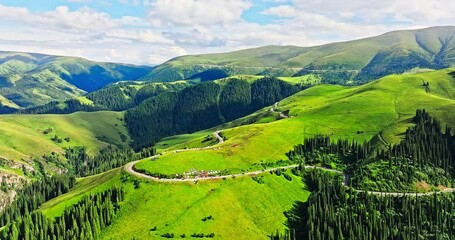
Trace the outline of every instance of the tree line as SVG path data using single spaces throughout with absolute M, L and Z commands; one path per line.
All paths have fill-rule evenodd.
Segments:
M 206 129 L 231 120 L 244 116 L 261 108 L 272 104 L 299 91 L 299 87 L 284 82 L 275 78 L 263 78 L 250 84 L 243 80 L 231 79 L 220 84 L 213 82 L 207 82 L 183 89 L 182 91 L 162 94 L 148 99 L 138 106 L 127 111 L 125 115 L 125 121 L 130 134 L 133 140 L 133 147 L 136 149 L 151 146 L 163 137 L 184 133 L 189 133 L 203 129 Z

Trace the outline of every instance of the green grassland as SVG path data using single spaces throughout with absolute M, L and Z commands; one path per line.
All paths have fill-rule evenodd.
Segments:
M 220 126 L 191 134 L 179 135 L 166 138 L 157 145 L 159 152 L 166 153 L 154 161 L 146 159 L 138 163 L 136 167 L 162 173 L 180 173 L 195 168 L 201 170 L 222 170 L 227 169 L 232 172 L 248 171 L 258 167 L 258 163 L 275 162 L 280 159 L 286 159 L 285 154 L 296 144 L 300 143 L 304 137 L 316 134 L 329 134 L 333 138 L 347 138 L 362 141 L 376 138 L 378 146 L 384 145 L 377 137 L 380 132 L 383 139 L 390 143 L 398 143 L 405 128 L 410 125 L 416 109 L 424 108 L 444 123 L 455 127 L 455 118 L 451 112 L 455 105 L 455 80 L 448 74 L 454 69 L 446 69 L 415 74 L 392 75 L 359 87 L 347 87 L 332 85 L 319 85 L 300 92 L 279 102 L 278 111 L 289 110 L 292 117 L 282 119 L 268 107 L 248 116 Z M 159 239 L 163 233 L 174 233 L 177 237 L 184 233 L 187 237 L 194 233 L 215 233 L 216 238 L 229 239 L 264 239 L 273 232 L 285 229 L 285 217 L 283 212 L 291 209 L 295 201 L 305 201 L 309 194 L 300 178 L 295 176 L 289 181 L 282 176 L 266 173 L 262 174 L 262 183 L 256 182 L 250 175 L 233 179 L 210 181 L 201 181 L 197 183 L 160 183 L 138 179 L 125 173 L 119 168 L 90 177 L 78 179 L 76 187 L 68 193 L 47 202 L 38 209 L 50 217 L 59 216 L 67 206 L 77 203 L 84 195 L 102 191 L 111 186 L 122 186 L 127 192 L 116 222 L 103 231 L 103 239 L 122 239 L 126 237 L 140 239 Z M 227 140 L 212 149 L 182 152 L 173 152 L 178 149 L 209 146 L 217 141 L 211 136 L 214 130 L 222 130 L 222 134 Z M 422 82 L 429 82 L 429 92 L 422 86 Z M 211 215 L 214 220 L 201 220 Z M 157 231 L 151 231 L 155 226 Z
M 110 144 L 122 146 L 126 146 L 129 140 L 122 142 L 120 135 L 129 136 L 123 122 L 123 113 L 119 112 L 102 112 L 88 113 L 81 112 L 77 113 L 64 115 L 0 115 L 0 129 L 2 129 L 2 134 L 0 134 L 0 148 L 1 156 L 10 159 L 15 160 L 28 159 L 35 156 L 39 157 L 52 152 L 62 152 L 64 147 L 75 146 L 86 146 L 89 154 L 96 154 L 98 150 Z M 51 140 L 55 135 L 63 139 L 69 137 L 71 141 L 67 142 L 57 143 Z M 52 132 L 45 134 L 42 131 L 51 128 Z
M 270 119 L 270 108 L 265 108 L 252 115 L 236 121 L 238 125 L 231 123 L 206 131 L 198 132 L 193 135 L 175 136 L 164 141 L 172 141 L 173 146 L 160 150 L 168 152 L 155 160 L 145 160 L 136 164 L 137 168 L 159 173 L 172 174 L 185 172 L 193 168 L 205 170 L 222 170 L 226 169 L 236 172 L 252 169 L 256 163 L 272 163 L 286 158 L 285 154 L 296 144 L 300 143 L 304 136 L 311 136 L 315 134 L 327 134 L 334 138 L 343 138 L 354 139 L 361 142 L 375 137 L 378 145 L 382 144 L 376 136 L 382 131 L 381 137 L 388 143 L 395 143 L 400 140 L 400 136 L 411 123 L 411 119 L 415 113 L 416 109 L 424 108 L 434 116 L 450 126 L 455 126 L 455 118 L 451 112 L 455 106 L 454 94 L 455 81 L 448 73 L 454 69 L 436 71 L 406 75 L 392 75 L 359 87 L 346 87 L 331 85 L 320 85 L 300 92 L 280 102 L 279 107 L 280 111 L 289 110 L 292 117 L 265 123 L 256 123 L 249 125 L 240 125 L 248 122 L 248 118 L 260 115 Z M 221 131 L 228 140 L 219 145 L 220 149 L 210 149 L 199 151 L 175 152 L 171 150 L 189 147 L 198 147 L 197 142 L 201 143 L 205 136 L 217 129 Z M 429 82 L 430 88 L 428 94 L 422 85 L 422 81 Z M 254 121 L 262 122 L 260 118 Z
M 111 186 L 122 186 L 126 191 L 126 196 L 116 221 L 103 232 L 103 239 L 124 239 L 126 235 L 130 239 L 159 239 L 163 233 L 174 233 L 177 237 L 184 233 L 188 237 L 194 233 L 215 233 L 216 238 L 231 239 L 264 239 L 273 232 L 286 229 L 284 224 L 286 220 L 283 212 L 291 209 L 295 201 L 305 201 L 309 194 L 300 178 L 292 175 L 292 181 L 288 181 L 283 177 L 268 173 L 261 174 L 263 183 L 258 183 L 248 176 L 208 182 L 166 184 L 142 181 L 139 188 L 135 189 L 133 182 L 134 178 L 121 172 L 120 168 L 105 173 L 90 177 L 79 179 L 75 188 L 70 192 L 52 200 L 41 206 L 40 211 L 50 217 L 58 216 L 64 211 L 65 207 L 73 204 L 80 200 L 84 194 L 99 192 Z M 212 215 L 213 220 L 202 221 L 202 219 Z M 158 231 L 149 231 L 156 226 Z

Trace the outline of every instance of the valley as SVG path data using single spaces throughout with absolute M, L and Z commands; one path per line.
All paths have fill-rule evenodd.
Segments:
M 0 239 L 163 239 L 167 238 L 262 239 L 286 240 L 300 239 L 452 239 L 455 235 L 455 114 L 455 71 L 453 60 L 453 43 L 454 27 L 435 27 L 426 29 L 390 32 L 376 37 L 312 47 L 270 46 L 227 53 L 181 56 L 154 67 L 96 62 L 78 58 L 11 52 L 0 52 Z M 19 88 L 29 80 L 34 88 Z

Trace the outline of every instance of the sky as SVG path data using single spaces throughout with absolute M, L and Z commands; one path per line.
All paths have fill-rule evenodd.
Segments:
M 437 26 L 455 25 L 455 1 L 451 0 L 255 0 L 0 0 L 0 50 L 32 52 L 69 56 L 77 56 L 99 61 L 119 62 L 146 65 L 156 65 L 177 56 L 193 54 L 224 52 L 267 45 L 284 45 L 311 46 L 378 35 L 389 31 Z

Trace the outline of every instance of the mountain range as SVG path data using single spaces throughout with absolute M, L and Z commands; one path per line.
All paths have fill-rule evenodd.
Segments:
M 62 101 L 79 97 L 119 81 L 134 80 L 149 82 L 171 82 L 179 80 L 208 81 L 232 76 L 245 75 L 279 76 L 283 77 L 312 75 L 324 82 L 345 85 L 358 85 L 390 74 L 401 73 L 416 69 L 441 69 L 455 65 L 455 27 L 447 26 L 414 30 L 394 31 L 378 36 L 357 40 L 310 47 L 284 46 L 267 46 L 225 53 L 194 55 L 177 57 L 155 67 L 129 65 L 125 64 L 96 62 L 76 57 L 67 57 L 30 53 L 8 52 L 0 52 L 0 113 L 12 112 L 17 109 L 40 106 L 52 101 Z

